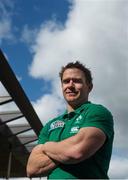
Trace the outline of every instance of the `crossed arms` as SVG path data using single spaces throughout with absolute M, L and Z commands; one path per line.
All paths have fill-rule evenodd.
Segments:
M 94 127 L 88 127 L 86 128 L 81 128 L 79 132 L 75 135 L 59 142 L 47 142 L 44 144 L 37 145 L 32 151 L 28 160 L 27 167 L 27 176 L 29 177 L 39 175 L 41 174 L 41 176 L 46 176 L 61 163 L 64 164 L 75 164 L 80 162 L 88 158 L 94 154 L 104 143 L 106 139 L 106 136 L 103 131 L 98 128 Z
M 34 147 L 29 157 L 27 164 L 27 169 L 26 167 L 27 172 L 27 176 L 29 177 L 36 176 L 41 174 L 43 176 L 47 176 L 51 170 L 52 170 L 56 167 L 58 163 L 53 160 L 44 153 L 44 145 L 42 144 L 37 145 L 35 148 Z

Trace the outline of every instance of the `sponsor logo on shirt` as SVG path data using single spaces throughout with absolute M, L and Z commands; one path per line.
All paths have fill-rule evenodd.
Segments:
M 49 131 L 50 131 L 57 128 L 63 127 L 65 123 L 63 121 L 59 120 L 56 121 L 52 123 L 51 123 Z
M 70 133 L 77 133 L 79 130 L 79 126 L 74 126 L 76 127 L 72 127 Z

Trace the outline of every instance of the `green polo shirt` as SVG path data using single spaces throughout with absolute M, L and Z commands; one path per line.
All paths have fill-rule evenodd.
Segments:
M 93 104 L 89 102 L 87 102 L 80 107 L 75 110 L 75 111 L 68 113 L 66 112 L 62 115 L 54 119 L 47 123 L 43 129 L 41 130 L 39 138 L 39 144 L 43 144 L 48 141 L 54 141 L 58 142 L 62 140 L 66 139 L 78 133 L 80 129 L 80 128 L 87 127 L 96 127 L 102 130 L 105 134 L 107 138 L 106 137 L 106 141 L 104 144 L 94 155 L 87 159 L 79 163 L 75 164 L 61 164 L 49 174 L 48 178 L 51 179 L 106 179 L 108 178 L 107 173 L 111 156 L 112 150 L 112 146 L 114 133 L 113 126 L 113 119 L 111 114 L 106 108 L 101 105 Z

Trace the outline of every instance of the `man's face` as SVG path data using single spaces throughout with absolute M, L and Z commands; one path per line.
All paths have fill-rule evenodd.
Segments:
M 75 68 L 68 68 L 70 69 L 66 69 L 63 74 L 62 81 L 62 89 L 64 97 L 68 104 L 76 106 L 81 104 L 87 101 L 88 99 L 88 95 L 91 89 L 90 85 L 86 82 L 86 78 L 85 77 L 84 72 L 79 69 Z

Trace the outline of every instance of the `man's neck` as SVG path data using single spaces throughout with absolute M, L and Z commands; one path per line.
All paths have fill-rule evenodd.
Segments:
M 85 102 L 75 105 L 69 104 L 67 105 L 67 109 L 68 113 L 73 112 L 74 111 L 85 103 L 89 101 L 85 101 Z

